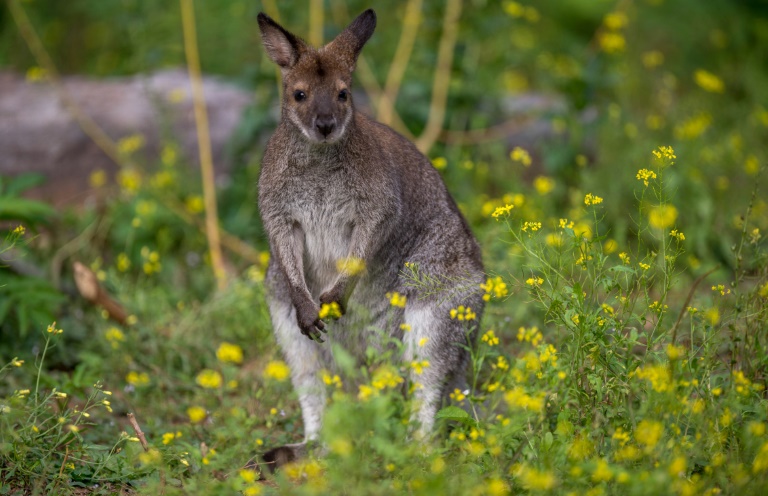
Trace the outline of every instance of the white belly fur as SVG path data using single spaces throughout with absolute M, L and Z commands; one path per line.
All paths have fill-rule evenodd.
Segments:
M 336 279 L 338 273 L 337 266 L 337 260 L 349 257 L 349 248 L 353 215 L 352 208 L 338 209 L 329 205 L 325 208 L 319 209 L 311 214 L 307 213 L 300 221 L 304 234 L 304 270 L 308 288 L 316 298 L 325 290 L 329 289 Z

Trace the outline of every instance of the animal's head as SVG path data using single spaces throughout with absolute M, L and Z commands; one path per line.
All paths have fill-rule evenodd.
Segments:
M 262 13 L 257 16 L 264 46 L 268 55 L 281 69 L 283 82 L 283 117 L 299 129 L 308 140 L 317 143 L 333 143 L 343 136 L 353 115 L 351 88 L 352 76 L 358 57 L 364 45 L 373 33 L 376 25 L 376 14 L 371 8 L 360 15 L 332 41 L 321 48 L 315 49 Z

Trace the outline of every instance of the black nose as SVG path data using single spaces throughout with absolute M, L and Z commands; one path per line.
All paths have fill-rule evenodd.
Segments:
M 335 120 L 333 116 L 329 115 L 323 115 L 317 117 L 316 122 L 316 127 L 321 134 L 326 137 L 334 130 L 335 126 Z

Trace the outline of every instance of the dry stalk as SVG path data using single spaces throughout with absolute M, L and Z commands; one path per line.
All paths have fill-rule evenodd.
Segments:
M 448 92 L 450 81 L 450 73 L 453 62 L 454 51 L 458 33 L 458 26 L 462 8 L 462 0 L 448 0 L 443 21 L 443 31 L 438 50 L 437 66 L 434 76 L 430 111 L 425 129 L 416 142 L 417 148 L 423 153 L 427 153 L 440 136 L 445 118 Z
M 417 33 L 422 20 L 422 0 L 410 0 L 406 6 L 401 34 L 394 57 L 388 72 L 384 90 L 378 102 L 378 118 L 382 123 L 390 125 L 394 116 L 394 107 L 404 74 L 411 56 Z
M 324 10 L 323 6 L 324 0 L 309 0 L 309 40 L 312 45 L 317 46 L 321 46 L 323 43 L 323 34 Z
M 205 209 L 206 227 L 205 231 L 207 236 L 212 265 L 219 290 L 226 288 L 226 276 L 221 249 L 218 221 L 214 174 L 208 120 L 204 97 L 195 23 L 193 0 L 180 0 L 185 51 L 192 88 L 196 126 L 197 132 Z

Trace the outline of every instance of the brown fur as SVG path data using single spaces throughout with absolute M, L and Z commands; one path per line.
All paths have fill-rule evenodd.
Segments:
M 416 417 L 423 435 L 429 432 L 441 400 L 449 387 L 462 383 L 469 355 L 463 346 L 474 341 L 476 328 L 468 336 L 462 323 L 450 319 L 448 310 L 459 305 L 470 306 L 480 316 L 483 305 L 479 284 L 484 280 L 480 248 L 438 173 L 413 144 L 389 128 L 355 111 L 351 93 L 341 96 L 341 91 L 349 90 L 356 58 L 375 28 L 375 14 L 370 10 L 363 13 L 331 43 L 315 50 L 261 13 L 258 20 L 267 54 L 282 68 L 284 91 L 282 106 L 283 119 L 266 147 L 259 183 L 259 205 L 273 255 L 267 275 L 268 299 L 276 336 L 292 371 L 292 379 L 301 403 L 307 440 L 318 437 L 324 404 L 324 387 L 317 376 L 320 369 L 333 367 L 329 347 L 320 345 L 327 327 L 318 315 L 321 303 L 338 302 L 347 312 L 333 327 L 330 339 L 352 350 L 363 350 L 375 341 L 377 330 L 404 341 L 404 360 L 427 359 L 431 365 L 416 379 L 423 386 L 414 394 L 421 407 Z M 445 292 L 440 295 L 424 295 L 400 277 L 405 262 L 416 263 L 420 272 L 443 281 Z M 337 271 L 337 260 L 353 256 L 366 262 L 366 271 L 353 277 Z M 396 291 L 408 297 L 405 309 L 391 307 L 385 294 Z M 414 329 L 405 335 L 399 324 L 408 323 Z M 415 345 L 424 336 L 429 341 L 425 347 Z

